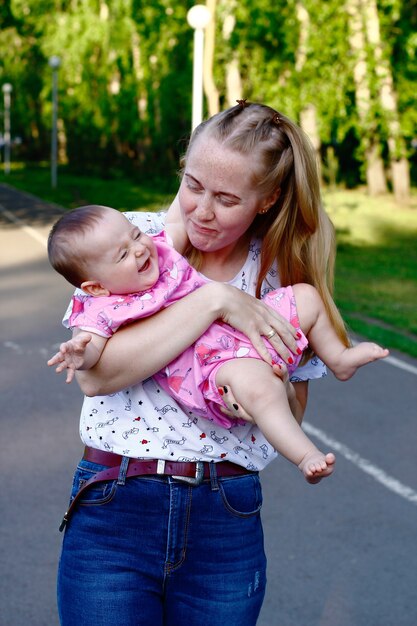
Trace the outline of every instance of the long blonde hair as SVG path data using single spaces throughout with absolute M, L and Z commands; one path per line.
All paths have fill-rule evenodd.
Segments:
M 250 228 L 251 232 L 262 239 L 261 262 L 256 294 L 260 298 L 262 283 L 276 260 L 282 287 L 302 282 L 312 284 L 319 292 L 331 321 L 339 337 L 345 345 L 349 345 L 344 322 L 332 299 L 335 255 L 335 235 L 333 226 L 322 205 L 316 156 L 309 140 L 305 133 L 287 117 L 268 106 L 254 103 L 248 104 L 242 102 L 238 105 L 220 113 L 201 123 L 194 131 L 184 158 L 185 162 L 196 138 L 207 135 L 230 149 L 251 157 L 254 165 L 253 185 L 259 191 L 261 199 L 271 197 L 280 189 L 279 197 L 267 213 L 257 215 Z M 186 253 L 192 264 L 199 266 L 199 252 L 191 247 Z

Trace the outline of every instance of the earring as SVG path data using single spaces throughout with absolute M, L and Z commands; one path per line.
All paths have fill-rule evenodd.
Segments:
M 268 212 L 269 208 L 270 207 L 266 208 L 265 208 L 259 211 L 259 214 L 266 214 Z

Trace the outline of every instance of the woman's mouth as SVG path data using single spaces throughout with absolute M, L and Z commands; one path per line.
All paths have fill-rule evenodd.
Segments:
M 212 235 L 216 233 L 215 229 L 207 227 L 203 225 L 196 224 L 195 222 L 192 222 L 193 227 L 196 232 L 201 234 L 208 235 Z

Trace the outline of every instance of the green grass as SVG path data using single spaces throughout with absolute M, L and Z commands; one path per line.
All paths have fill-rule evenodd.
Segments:
M 335 284 L 335 299 L 351 331 L 374 340 L 388 347 L 417 357 L 417 195 L 413 195 L 411 206 L 403 207 L 396 204 L 391 196 L 370 199 L 362 190 L 347 191 L 337 190 L 324 192 L 325 206 L 336 227 L 338 244 Z M 4 182 L 43 198 L 69 208 L 91 203 L 104 204 L 125 210 L 156 210 L 167 207 L 174 196 L 177 183 L 174 176 L 167 185 L 165 181 L 140 184 L 126 178 L 110 180 L 72 175 L 61 167 L 58 173 L 58 185 L 56 190 L 51 189 L 49 167 L 26 168 L 15 166 L 7 177 L 0 171 L 0 182 Z
M 360 191 L 325 192 L 325 206 L 336 227 L 338 247 L 335 282 L 335 299 L 346 321 L 351 329 L 391 348 L 397 349 L 417 357 L 417 196 L 413 195 L 410 207 L 401 207 L 394 202 L 392 197 L 370 198 Z
M 168 181 L 153 181 L 147 184 L 140 184 L 130 179 L 121 177 L 105 180 L 92 176 L 81 176 L 72 174 L 60 165 L 57 178 L 57 188 L 51 189 L 51 175 L 49 166 L 26 167 L 22 164 L 14 164 L 10 174 L 5 176 L 1 169 L 0 174 L 0 183 L 6 183 L 44 199 L 70 209 L 87 204 L 101 204 L 124 210 L 140 210 L 147 209 L 153 211 L 168 207 L 174 196 L 178 183 L 174 176 Z

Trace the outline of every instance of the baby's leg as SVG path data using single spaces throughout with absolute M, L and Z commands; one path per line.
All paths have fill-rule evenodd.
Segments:
M 347 380 L 353 376 L 359 367 L 388 356 L 389 351 L 372 342 L 362 342 L 351 348 L 346 347 L 338 336 L 328 316 L 323 303 L 316 289 L 310 285 L 302 283 L 292 286 L 296 302 L 298 315 L 301 328 L 306 335 L 313 350 L 332 371 L 339 380 Z
M 309 439 L 296 421 L 290 409 L 284 384 L 282 380 L 274 374 L 270 366 L 263 361 L 250 358 L 242 358 L 229 361 L 221 366 L 216 373 L 216 385 L 220 387 L 230 386 L 236 400 L 252 418 L 268 440 L 277 451 L 299 467 L 307 479 L 314 476 L 318 478 L 326 476 L 332 473 L 335 460 L 333 453 L 325 455 L 319 451 Z

